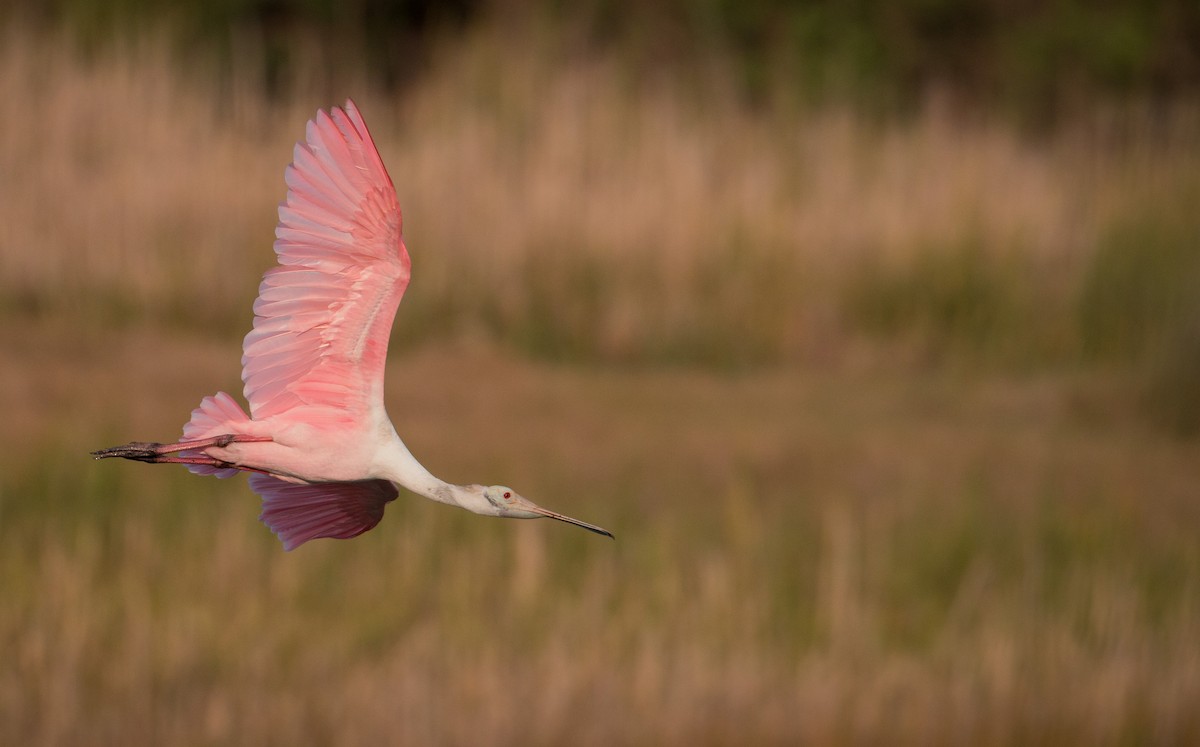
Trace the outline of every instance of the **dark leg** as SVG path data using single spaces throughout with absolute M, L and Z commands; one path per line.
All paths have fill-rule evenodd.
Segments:
M 210 438 L 166 444 L 153 442 L 134 442 L 92 452 L 92 456 L 96 459 L 119 457 L 149 463 L 166 463 L 199 464 L 217 467 L 234 468 L 235 465 L 201 454 L 175 457 L 170 455 L 185 451 L 197 451 L 212 447 L 224 447 L 236 442 L 261 442 L 272 441 L 270 437 L 259 437 L 230 434 L 224 434 Z

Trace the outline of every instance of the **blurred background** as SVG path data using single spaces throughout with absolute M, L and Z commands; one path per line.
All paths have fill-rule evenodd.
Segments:
M 7 744 L 1180 744 L 1200 742 L 1200 106 L 1200 6 L 1181 0 L 751 2 L 262 0 L 9 0 L 0 12 L 0 338 L 0 742 Z M 204 394 L 240 390 L 238 348 L 270 247 L 284 168 L 309 116 L 354 97 L 397 184 L 414 271 L 393 335 L 387 401 L 398 430 L 425 466 L 451 482 L 509 483 L 536 501 L 614 530 L 616 543 L 548 522 L 496 522 L 402 495 L 375 530 L 351 542 L 318 541 L 284 554 L 242 479 L 219 482 L 174 469 L 90 461 L 87 451 L 131 440 L 171 440 Z

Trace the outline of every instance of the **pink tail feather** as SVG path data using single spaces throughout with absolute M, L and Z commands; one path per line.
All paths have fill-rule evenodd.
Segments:
M 190 421 L 183 426 L 183 441 L 198 440 L 228 433 L 239 433 L 238 426 L 249 421 L 249 417 L 233 397 L 223 391 L 211 396 L 206 396 L 192 413 Z M 190 471 L 196 474 L 211 475 L 221 478 L 227 478 L 238 474 L 239 470 L 202 465 L 186 465 Z M 195 455 L 188 452 L 182 452 L 182 455 Z

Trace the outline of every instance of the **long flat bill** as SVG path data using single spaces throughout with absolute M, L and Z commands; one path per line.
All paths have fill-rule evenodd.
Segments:
M 614 535 L 607 530 L 595 525 L 570 517 L 536 505 L 530 505 L 521 507 L 524 509 L 542 516 L 580 527 L 587 530 L 610 538 L 615 540 Z

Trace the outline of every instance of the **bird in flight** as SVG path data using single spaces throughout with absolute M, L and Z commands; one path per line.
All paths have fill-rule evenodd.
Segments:
M 242 376 L 249 414 L 225 391 L 203 398 L 176 443 L 136 442 L 92 452 L 96 459 L 119 457 L 143 462 L 185 464 L 192 472 L 226 478 L 245 470 L 253 490 L 263 499 L 261 518 L 289 550 L 315 538 L 351 538 L 375 527 L 400 486 L 435 501 L 483 515 L 512 518 L 554 518 L 612 538 L 609 531 L 536 505 L 507 486 L 453 485 L 434 476 L 417 461 L 399 437 L 386 412 L 383 399 L 385 356 L 394 315 L 410 279 L 410 259 L 402 237 L 402 219 L 395 189 L 356 105 L 348 99 L 344 107 L 319 112 L 307 125 L 305 142 L 296 144 L 292 164 L 286 169 L 287 199 L 280 207 L 274 247 L 279 263 L 264 274 L 254 306 L 254 326 L 243 341 Z

